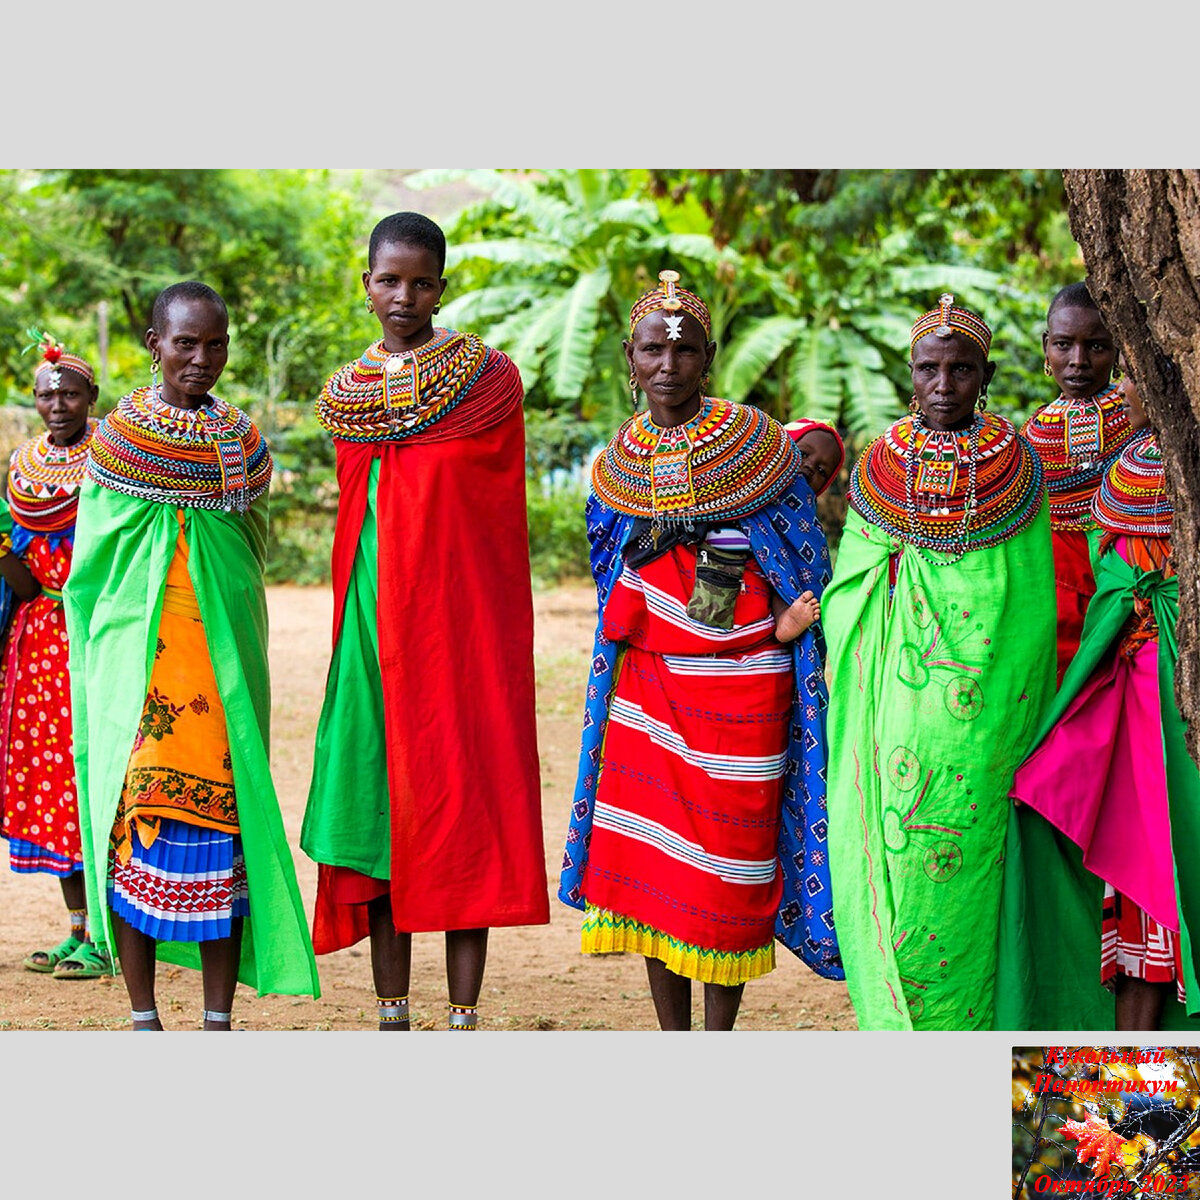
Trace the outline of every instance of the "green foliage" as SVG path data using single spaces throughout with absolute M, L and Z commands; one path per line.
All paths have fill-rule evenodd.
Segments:
M 590 456 L 629 412 L 628 368 L 622 349 L 630 304 L 670 265 L 709 303 L 718 348 L 710 391 L 759 406 L 783 420 L 808 415 L 835 422 L 848 434 L 851 455 L 903 411 L 909 395 L 908 330 L 944 289 L 982 314 L 994 331 L 992 406 L 1018 420 L 1054 393 L 1041 371 L 1040 333 L 1050 295 L 1085 272 L 1070 233 L 1060 175 L 1048 170 L 771 170 L 663 170 L 425 171 L 407 175 L 405 185 L 436 198 L 451 192 L 473 196 L 443 223 L 450 246 L 442 324 L 476 331 L 515 359 L 525 384 L 534 571 L 543 581 L 587 572 L 582 510 Z M 363 308 L 360 282 L 378 180 L 349 173 L 312 170 L 88 170 L 0 171 L 0 399 L 29 401 L 32 356 L 20 356 L 28 326 L 42 327 L 103 367 L 102 414 L 126 391 L 149 380 L 143 339 L 155 293 L 178 278 L 201 278 L 219 290 L 230 306 L 232 347 L 219 392 L 259 421 L 276 455 L 270 578 L 312 581 L 326 578 L 336 500 L 332 448 L 311 417 L 311 405 L 325 377 L 379 332 Z M 96 350 L 105 327 L 103 365 Z
M 544 489 L 537 481 L 529 480 L 527 487 L 531 569 L 535 586 L 547 586 L 569 580 L 590 578 L 590 571 L 584 512 L 586 489 L 578 485 Z

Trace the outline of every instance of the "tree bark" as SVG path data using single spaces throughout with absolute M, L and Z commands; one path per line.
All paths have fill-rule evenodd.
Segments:
M 1193 760 L 1200 764 L 1200 170 L 1063 170 L 1072 233 L 1083 254 L 1090 291 L 1123 353 L 1163 455 L 1168 494 L 1174 506 L 1172 545 L 1179 583 L 1178 659 L 1175 678 L 1176 700 L 1187 723 L 1187 744 Z

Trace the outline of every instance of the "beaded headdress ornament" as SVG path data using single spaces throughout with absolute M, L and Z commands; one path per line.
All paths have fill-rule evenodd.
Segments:
M 711 336 L 711 316 L 705 303 L 693 293 L 676 286 L 680 278 L 678 271 L 664 270 L 659 273 L 660 285 L 646 292 L 635 302 L 630 312 L 630 335 L 632 336 L 639 322 L 654 311 L 663 311 L 669 314 L 665 318 L 668 328 L 668 338 L 674 340 L 681 337 L 682 314 L 680 310 L 691 314 L 703 327 L 706 337 Z
M 923 314 L 912 327 L 910 339 L 910 353 L 920 339 L 930 333 L 940 338 L 947 338 L 958 332 L 967 336 L 980 346 L 986 356 L 989 351 L 992 334 L 990 329 L 982 319 L 968 309 L 954 305 L 954 296 L 944 292 L 939 298 L 939 306 Z
M 49 369 L 51 373 L 48 382 L 52 388 L 58 388 L 61 383 L 61 369 L 70 369 L 82 376 L 89 384 L 94 383 L 94 372 L 91 366 L 80 357 L 65 350 L 62 344 L 48 334 L 35 328 L 30 328 L 26 333 L 33 341 L 23 349 L 22 354 L 36 348 L 41 354 L 41 358 L 34 371 L 35 384 L 38 376 L 43 371 Z

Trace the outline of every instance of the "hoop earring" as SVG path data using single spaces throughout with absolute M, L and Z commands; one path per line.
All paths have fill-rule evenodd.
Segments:
M 631 369 L 629 379 L 629 383 L 631 394 L 632 410 L 635 415 L 638 411 L 639 396 L 636 375 Z
M 976 409 L 981 412 L 986 411 L 988 398 L 986 388 L 981 390 L 976 403 Z
M 1048 361 L 1048 359 L 1044 359 L 1043 372 L 1045 376 L 1050 377 L 1052 374 Z

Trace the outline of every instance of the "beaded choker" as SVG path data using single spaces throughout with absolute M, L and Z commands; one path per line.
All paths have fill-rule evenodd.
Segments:
M 52 442 L 48 432 L 27 441 L 17 448 L 12 455 L 7 486 L 8 500 L 15 522 L 34 533 L 62 532 L 75 523 L 79 489 L 85 476 L 90 443 L 98 422 L 90 417 L 84 437 L 73 445 L 60 446 Z
M 1164 470 L 1159 446 L 1152 432 L 1147 431 L 1135 435 L 1107 472 L 1091 503 L 1091 516 L 1107 533 L 1123 533 L 1146 537 L 1169 537 L 1172 528 L 1173 507 L 1166 493 Z
M 1027 420 L 1020 432 L 1034 449 L 1042 463 L 1050 498 L 1051 528 L 1081 530 L 1091 527 L 1090 501 L 1101 480 L 1132 435 L 1123 399 L 1116 385 L 1111 384 L 1095 396 L 1081 400 L 1062 397 L 1046 405 Z
M 146 387 L 126 395 L 95 431 L 87 474 L 100 485 L 128 495 L 177 506 L 243 512 L 268 489 L 273 465 L 265 442 L 249 417 L 215 396 L 209 406 L 194 410 L 178 408 L 163 401 L 158 392 Z
M 436 327 L 433 338 L 415 350 L 391 355 L 380 341 L 367 348 L 360 358 L 346 365 L 327 380 L 316 403 L 317 420 L 333 436 L 344 440 L 365 442 L 402 439 L 431 425 L 464 398 L 482 371 L 488 358 L 488 348 L 477 336 Z
M 978 414 L 968 430 L 936 431 L 925 428 L 919 414 L 899 420 L 865 449 L 851 475 L 848 500 L 851 506 L 866 520 L 918 550 L 928 549 L 955 556 L 948 562 L 958 561 L 968 552 L 998 545 L 1030 524 L 1039 509 L 1042 492 L 1042 467 L 1010 422 L 994 413 Z M 946 566 L 942 560 L 928 560 Z
M 648 412 L 641 412 L 623 423 L 593 466 L 592 485 L 599 500 L 616 511 L 653 519 L 655 527 L 691 525 L 699 521 L 730 520 L 753 513 L 782 493 L 798 473 L 802 456 L 783 427 L 756 408 L 721 399 L 706 399 L 695 417 L 684 425 L 663 428 L 654 424 Z

